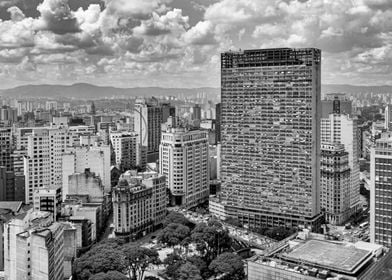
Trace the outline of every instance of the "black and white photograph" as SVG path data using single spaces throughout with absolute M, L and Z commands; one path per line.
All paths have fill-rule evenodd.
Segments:
M 0 0 L 0 280 L 392 280 L 392 0 Z

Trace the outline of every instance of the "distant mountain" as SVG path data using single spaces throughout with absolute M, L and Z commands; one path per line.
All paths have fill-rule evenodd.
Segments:
M 27 97 L 28 98 L 60 98 L 91 99 L 96 99 L 118 97 L 131 97 L 172 96 L 192 97 L 199 93 L 204 93 L 210 97 L 216 97 L 221 93 L 219 88 L 206 87 L 200 88 L 171 88 L 149 87 L 125 88 L 107 87 L 91 85 L 92 84 L 78 83 L 80 84 L 66 85 L 26 85 L 0 91 L 0 96 L 5 96 L 19 98 Z M 392 86 L 361 86 L 332 84 L 324 84 L 322 87 L 322 94 L 339 92 L 352 94 L 361 93 L 392 93 Z
M 350 94 L 367 93 L 392 93 L 392 86 L 386 86 L 388 85 L 380 86 L 357 86 L 353 85 L 337 84 L 326 84 L 322 85 L 322 92 L 323 94 L 328 93 L 346 93 Z
M 171 96 L 194 96 L 198 93 L 204 93 L 208 96 L 217 96 L 221 91 L 217 88 L 203 87 L 205 88 L 171 88 L 149 87 L 125 88 L 106 87 L 93 85 L 84 83 L 78 83 L 80 84 L 66 85 L 26 85 L 0 91 L 0 96 L 5 96 L 18 98 L 25 97 L 43 98 L 48 97 L 60 98 L 95 99 L 117 97 L 132 97 Z

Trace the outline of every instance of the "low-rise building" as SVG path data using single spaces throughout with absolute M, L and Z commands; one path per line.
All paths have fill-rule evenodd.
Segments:
M 363 242 L 351 243 L 326 240 L 323 235 L 312 234 L 306 231 L 300 233 L 292 239 L 281 242 L 272 248 L 263 252 L 263 255 L 257 255 L 248 260 L 247 270 L 248 270 L 248 280 L 257 280 L 261 279 L 270 280 L 275 280 L 288 279 L 295 280 L 340 279 L 361 280 L 378 279 L 375 275 L 379 272 L 380 264 L 384 263 L 391 257 L 391 253 L 384 247 L 379 245 Z

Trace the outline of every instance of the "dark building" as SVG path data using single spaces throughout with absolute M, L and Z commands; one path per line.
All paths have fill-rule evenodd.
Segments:
M 221 142 L 221 103 L 217 103 L 219 104 L 216 104 L 216 124 L 215 128 L 216 134 L 216 142 L 219 143 Z
M 192 107 L 192 120 L 201 120 L 201 108 L 199 104 L 197 104 Z

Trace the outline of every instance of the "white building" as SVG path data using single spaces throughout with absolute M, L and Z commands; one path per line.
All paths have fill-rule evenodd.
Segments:
M 110 177 L 110 163 L 111 151 L 109 145 L 95 145 L 92 146 L 68 147 L 66 151 L 62 156 L 62 163 L 63 169 L 62 176 L 63 198 L 65 198 L 68 187 L 68 180 L 69 176 L 75 173 L 83 173 L 87 169 L 94 173 L 101 178 L 103 184 L 106 192 L 110 191 L 111 184 Z
M 187 130 L 184 128 L 169 128 L 166 132 L 162 132 L 162 137 L 159 157 L 160 163 L 159 165 L 160 173 L 167 177 L 167 187 L 171 192 L 171 199 L 170 203 L 173 205 L 180 205 L 189 208 L 193 207 L 207 200 L 209 195 L 209 157 L 208 132 L 197 130 Z
M 50 186 L 56 188 L 62 188 L 62 155 L 69 143 L 69 137 L 66 129 L 60 128 L 34 128 L 31 133 L 32 134 L 27 135 L 27 151 L 24 159 L 25 191 L 25 200 L 27 204 L 33 202 L 33 193 L 36 188 L 38 188 Z
M 345 149 L 348 153 L 349 159 L 349 166 L 351 171 L 350 203 L 351 210 L 355 212 L 360 208 L 360 183 L 359 178 L 360 174 L 359 169 L 359 161 L 358 154 L 359 156 L 358 143 L 358 135 L 357 118 L 349 115 L 331 113 L 328 118 L 321 118 L 321 143 L 332 143 L 343 144 Z
M 33 212 L 31 211 L 13 219 L 4 225 L 4 244 L 7 244 L 4 249 L 5 271 L 5 280 L 33 279 L 47 279 L 60 280 L 64 279 L 64 260 L 63 243 L 64 245 L 63 225 L 59 223 L 53 223 L 51 214 L 47 212 Z
M 127 170 L 132 169 L 139 165 L 140 166 L 145 165 L 145 160 L 143 165 L 141 146 L 139 143 L 139 138 L 137 133 L 129 131 L 111 131 L 110 134 L 110 139 L 115 155 L 116 161 L 116 165 L 122 170 Z

